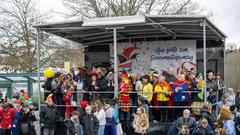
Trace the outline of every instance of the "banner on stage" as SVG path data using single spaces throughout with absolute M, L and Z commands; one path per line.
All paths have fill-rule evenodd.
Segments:
M 122 43 L 118 43 L 117 45 L 118 57 L 118 62 L 119 70 L 125 70 L 129 72 L 138 72 L 142 74 L 148 74 L 152 71 L 156 71 L 160 73 L 164 73 L 169 67 L 173 68 L 176 74 L 182 71 L 185 71 L 196 70 L 196 41 L 194 40 L 173 40 L 169 41 L 158 41 L 148 42 Z M 111 43 L 110 47 L 110 51 L 111 61 L 113 63 L 114 58 L 113 45 Z

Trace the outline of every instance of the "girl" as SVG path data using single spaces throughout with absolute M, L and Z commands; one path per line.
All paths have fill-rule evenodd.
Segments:
M 133 127 L 135 131 L 135 134 L 138 135 L 142 134 L 146 134 L 146 132 L 149 126 L 149 121 L 144 108 L 142 106 L 138 108 L 135 117 L 134 115 Z
M 104 135 L 116 135 L 116 125 L 114 119 L 114 109 L 112 108 L 110 104 L 110 100 L 108 99 L 106 99 L 104 103 L 105 104 L 106 116 L 106 124 L 104 132 Z
M 101 101 L 99 100 L 98 99 L 95 103 L 96 108 L 96 112 L 94 113 L 97 118 L 98 118 L 99 124 L 98 135 L 104 135 L 104 131 L 106 123 L 106 119 L 105 110 L 103 109 L 103 105 Z

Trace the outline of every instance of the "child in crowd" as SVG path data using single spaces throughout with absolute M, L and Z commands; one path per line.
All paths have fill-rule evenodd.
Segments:
M 110 100 L 108 99 L 106 99 L 104 103 L 105 104 L 106 116 L 106 124 L 104 132 L 104 135 L 116 135 L 116 125 L 114 119 L 114 108 L 112 108 L 110 104 Z
M 188 125 L 181 125 L 181 127 L 178 133 L 178 135 L 190 135 L 189 130 L 187 126 Z
M 134 131 L 135 129 L 135 134 L 137 135 L 146 134 L 146 132 L 149 126 L 149 122 L 148 117 L 144 108 L 142 106 L 138 108 L 137 107 L 137 111 L 134 117 L 133 125 Z
M 104 131 L 106 123 L 106 120 L 105 111 L 103 107 L 103 103 L 99 100 L 98 99 L 95 103 L 96 108 L 96 112 L 94 113 L 97 118 L 98 118 L 99 122 L 99 124 L 98 135 L 104 135 Z
M 67 133 L 67 135 L 83 135 L 83 133 L 81 131 L 81 126 L 79 121 L 79 117 L 80 113 L 76 111 L 74 111 L 73 113 L 72 111 L 72 116 L 70 118 L 67 123 L 68 128 Z
M 197 124 L 192 133 L 192 135 L 214 135 L 214 131 L 213 131 L 208 123 L 207 119 L 206 118 L 202 118 L 198 124 Z
M 99 122 L 97 118 L 93 113 L 92 115 L 92 109 L 89 105 L 85 108 L 86 112 L 86 117 L 85 115 L 82 119 L 82 123 L 84 135 L 97 135 L 99 126 Z

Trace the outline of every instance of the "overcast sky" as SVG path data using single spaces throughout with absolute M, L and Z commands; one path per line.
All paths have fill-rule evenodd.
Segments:
M 240 5 L 240 0 L 197 0 L 200 4 L 200 6 L 209 10 L 214 14 L 210 19 L 216 26 L 228 36 L 227 41 L 227 43 L 231 42 L 235 42 L 239 47 L 240 45 L 240 36 L 239 38 L 240 30 L 240 9 L 239 11 Z M 62 0 L 39 0 L 39 10 L 46 12 L 46 11 L 63 12 L 67 12 L 62 3 Z M 54 22 L 59 19 L 61 18 L 60 16 L 57 20 L 55 15 L 53 20 L 49 20 L 49 22 Z

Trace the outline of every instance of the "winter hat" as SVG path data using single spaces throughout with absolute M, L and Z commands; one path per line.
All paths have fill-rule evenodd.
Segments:
M 52 94 L 48 95 L 48 96 L 46 100 L 46 103 L 50 103 L 48 102 L 53 101 L 53 94 Z
M 84 100 L 86 101 L 82 101 L 80 105 L 80 107 L 81 109 L 86 107 L 88 105 L 88 101 Z

